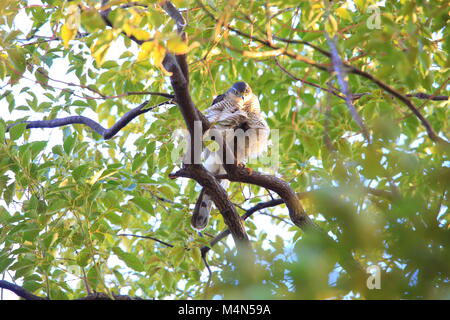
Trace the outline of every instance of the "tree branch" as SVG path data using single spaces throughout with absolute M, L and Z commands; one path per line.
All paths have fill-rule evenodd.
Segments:
M 127 237 L 134 237 L 138 238 L 149 239 L 164 245 L 164 246 L 169 247 L 174 247 L 174 245 L 168 243 L 151 236 L 144 236 L 132 234 L 118 234 L 118 236 Z
M 244 221 L 249 218 L 252 214 L 260 210 L 267 208 L 273 207 L 284 203 L 285 202 L 281 199 L 277 199 L 275 200 L 271 200 L 266 202 L 262 202 L 247 210 L 246 211 L 240 218 Z M 230 235 L 231 233 L 230 229 L 226 229 L 220 233 L 211 241 L 209 246 L 205 246 L 201 248 L 201 251 L 202 257 L 206 257 L 207 252 L 215 245 L 223 239 Z
M 414 93 L 412 94 L 407 94 L 406 97 L 412 97 L 420 99 L 438 101 L 445 101 L 449 100 L 449 96 L 437 96 L 424 93 Z
M 225 170 L 227 171 L 227 175 L 222 177 L 231 181 L 247 183 L 257 185 L 270 190 L 278 194 L 287 207 L 288 207 L 289 215 L 293 223 L 305 231 L 308 231 L 312 229 L 318 231 L 320 230 L 317 225 L 313 222 L 305 212 L 296 194 L 289 185 L 288 183 L 274 176 L 260 173 L 256 171 L 250 172 L 245 168 L 230 164 L 224 164 Z
M 214 203 L 222 215 L 226 224 L 229 229 L 238 248 L 241 249 L 248 250 L 251 246 L 244 225 L 233 204 L 228 197 L 228 194 L 215 177 L 201 165 L 194 165 L 186 165 L 181 169 L 175 173 L 170 175 L 171 178 L 184 177 L 193 179 L 201 185 L 212 199 Z
M 234 240 L 239 251 L 247 252 L 251 249 L 251 245 L 244 227 L 243 223 L 238 214 L 235 207 L 228 197 L 227 193 L 216 178 L 201 165 L 196 164 L 195 160 L 190 162 L 195 164 L 185 165 L 178 173 L 184 173 L 184 176 L 196 180 L 209 194 L 222 215 L 226 224 L 231 231 Z M 166 53 L 163 63 L 164 68 L 171 73 L 170 79 L 172 87 L 175 93 L 175 98 L 184 119 L 191 138 L 191 150 L 194 151 L 193 145 L 195 137 L 194 132 L 195 123 L 203 123 L 202 129 L 204 133 L 210 125 L 208 121 L 195 106 L 190 95 L 188 85 L 188 75 L 187 64 L 185 55 L 179 55 L 175 58 L 171 53 Z M 185 22 L 178 10 L 172 5 L 170 1 L 165 1 L 160 4 L 175 21 L 178 31 L 183 39 L 187 39 L 184 33 Z M 191 153 L 191 161 L 197 156 Z M 171 175 L 172 178 L 183 175 Z
M 382 89 L 398 99 L 407 106 L 420 121 L 425 128 L 430 139 L 435 142 L 442 143 L 446 145 L 450 144 L 447 140 L 443 139 L 437 135 L 429 122 L 420 112 L 408 98 L 408 97 L 402 94 L 385 83 L 377 79 L 368 73 L 359 69 L 358 68 L 343 62 L 343 65 L 349 73 L 355 74 L 370 80 Z M 296 60 L 301 61 L 320 70 L 330 72 L 331 70 L 324 65 L 318 63 L 310 59 L 291 51 L 286 50 L 283 54 Z M 227 24 L 223 24 L 227 29 L 237 34 L 262 44 L 274 50 L 283 49 L 267 41 L 241 31 Z M 293 40 L 297 43 L 308 45 L 315 50 L 328 57 L 332 57 L 332 53 L 300 40 Z M 200 6 L 214 21 L 218 21 L 214 15 L 199 1 L 198 2 Z M 287 40 L 288 39 L 284 39 L 280 41 Z
M 437 135 L 431 125 L 428 121 L 407 97 L 385 83 L 377 79 L 370 74 L 355 67 L 348 65 L 346 65 L 352 73 L 359 75 L 363 77 L 372 81 L 378 86 L 398 99 L 406 105 L 420 121 L 425 128 L 430 139 L 435 142 L 444 144 L 448 145 L 450 143 Z
M 4 280 L 0 280 L 0 288 L 6 289 L 14 293 L 18 296 L 26 300 L 46 300 L 46 299 L 35 295 L 26 290 L 20 286 L 17 285 Z
M 103 1 L 102 4 L 102 8 L 106 7 L 106 9 L 102 10 L 99 12 L 102 18 L 106 25 L 112 28 L 114 28 L 114 26 L 110 19 L 109 20 L 108 16 L 111 11 L 111 5 L 108 4 L 109 1 Z M 140 45 L 147 41 L 151 41 L 154 39 L 140 40 L 136 38 L 136 37 L 132 35 L 128 35 L 123 31 L 120 33 L 122 34 L 134 42 Z
M 343 67 L 343 63 L 339 55 L 335 42 L 326 34 L 325 35 L 330 46 L 332 55 L 331 58 L 333 65 L 341 90 L 344 95 L 345 101 L 348 108 L 353 118 L 361 129 L 363 134 L 369 145 L 371 140 L 367 129 L 361 117 L 354 106 L 352 102 L 352 96 L 347 82 L 345 79 L 345 72 Z
M 8 125 L 7 130 L 8 131 L 14 126 L 24 123 L 27 123 L 26 129 L 37 128 L 52 128 L 75 124 L 83 124 L 89 127 L 104 138 L 106 141 L 114 136 L 131 121 L 138 116 L 154 109 L 159 106 L 167 104 L 173 104 L 172 100 L 169 100 L 147 109 L 142 109 L 148 104 L 149 100 L 148 100 L 126 113 L 110 128 L 106 129 L 96 121 L 84 116 L 72 116 L 50 120 L 21 121 Z
M 274 58 L 274 60 L 276 64 L 280 69 L 280 70 L 286 74 L 291 78 L 295 80 L 314 87 L 319 89 L 330 93 L 336 96 L 341 99 L 345 99 L 346 98 L 333 90 L 322 87 L 321 86 L 303 79 L 299 78 L 294 75 L 289 71 L 281 65 L 277 58 Z
M 164 1 L 160 4 L 166 12 L 175 22 L 177 27 L 178 34 L 179 34 L 183 41 L 187 42 L 187 36 L 184 30 L 187 24 L 181 13 L 177 9 L 170 1 Z M 189 83 L 189 71 L 187 62 L 187 58 L 186 54 L 180 54 L 175 56 L 178 64 L 184 76 L 187 83 Z
M 48 299 L 35 295 L 29 292 L 20 286 L 17 285 L 4 280 L 0 280 L 0 288 L 6 289 L 14 293 L 18 296 L 26 300 L 48 300 Z M 89 294 L 85 297 L 80 298 L 75 300 L 113 300 L 111 299 L 118 300 L 141 300 L 141 298 L 136 297 L 132 297 L 125 295 L 120 295 L 114 294 L 111 296 L 105 293 L 97 292 L 93 292 L 95 293 Z

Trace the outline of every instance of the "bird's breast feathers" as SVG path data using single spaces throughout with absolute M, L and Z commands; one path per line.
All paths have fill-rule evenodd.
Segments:
M 242 99 L 230 99 L 225 96 L 225 97 L 205 110 L 204 114 L 211 124 L 211 128 L 218 130 L 233 130 L 242 129 L 245 133 L 250 141 L 245 144 L 244 148 L 245 159 L 249 156 L 256 156 L 265 150 L 267 144 L 269 132 L 269 127 L 259 111 L 259 102 L 255 96 L 246 103 L 243 102 Z

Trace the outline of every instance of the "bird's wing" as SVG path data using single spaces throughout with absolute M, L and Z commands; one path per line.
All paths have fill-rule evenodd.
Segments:
M 214 97 L 212 104 L 210 105 L 213 105 L 221 101 L 225 98 L 225 94 L 222 94 L 218 95 L 215 99 Z
M 241 121 L 246 117 L 246 113 L 240 110 L 240 105 L 230 99 L 226 99 L 226 97 L 221 97 L 217 103 L 215 103 L 204 111 L 205 117 L 213 124 L 218 124 L 224 127 L 232 127 L 237 124 Z M 217 97 L 215 100 L 219 99 Z

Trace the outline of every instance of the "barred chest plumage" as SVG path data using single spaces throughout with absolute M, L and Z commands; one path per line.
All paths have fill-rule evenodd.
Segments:
M 240 99 L 226 98 L 206 110 L 205 115 L 212 125 L 211 128 L 214 129 L 214 135 L 217 135 L 217 131 L 221 131 L 223 141 L 225 141 L 228 146 L 232 146 L 238 163 L 244 163 L 249 157 L 259 155 L 266 148 L 269 133 L 269 129 L 259 110 L 259 103 L 255 95 L 251 100 L 245 103 Z
M 204 111 L 204 114 L 211 124 L 210 129 L 205 133 L 204 140 L 215 140 L 216 144 L 213 148 L 214 143 L 205 143 L 203 155 L 203 163 L 206 169 L 212 173 L 217 175 L 226 173 L 223 164 L 227 163 L 244 164 L 250 157 L 258 155 L 265 150 L 268 142 L 269 128 L 260 111 L 260 105 L 257 97 L 252 91 L 248 84 L 244 82 L 237 82 L 225 93 L 215 98 L 211 106 Z M 212 204 L 212 200 L 203 188 L 198 198 L 193 213 L 191 221 L 192 227 L 198 230 L 204 229 L 207 225 Z M 221 180 L 221 184 L 225 189 L 229 186 L 229 181 L 225 179 Z M 232 153 L 231 159 L 229 159 L 228 154 L 224 149 L 225 144 Z

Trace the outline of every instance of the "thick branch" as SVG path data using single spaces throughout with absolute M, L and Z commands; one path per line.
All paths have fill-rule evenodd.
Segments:
M 196 180 L 209 194 L 222 215 L 225 222 L 231 231 L 234 240 L 239 251 L 247 251 L 252 248 L 243 224 L 238 214 L 235 207 L 230 200 L 226 192 L 217 179 L 201 165 L 195 164 L 190 164 L 183 167 L 179 172 L 184 172 L 184 176 Z M 175 94 L 175 98 L 184 119 L 191 138 L 191 150 L 195 152 L 194 143 L 195 136 L 194 131 L 195 125 L 201 122 L 203 132 L 207 130 L 210 126 L 209 122 L 196 108 L 189 93 L 187 64 L 185 55 L 179 55 L 175 58 L 172 54 L 167 53 L 163 61 L 164 68 L 171 73 L 170 80 Z M 179 34 L 186 40 L 184 32 L 184 28 L 186 24 L 183 18 L 176 8 L 172 5 L 170 1 L 163 1 L 162 6 L 171 18 L 175 20 Z M 191 154 L 191 160 L 196 158 L 194 154 Z
M 224 166 L 227 172 L 229 181 L 243 182 L 257 185 L 270 190 L 278 194 L 288 207 L 289 215 L 293 223 L 305 231 L 312 229 L 320 230 L 317 226 L 309 217 L 305 212 L 296 194 L 289 185 L 288 183 L 274 176 L 264 174 L 254 171 L 250 172 L 244 168 L 229 164 L 225 164 Z
M 35 295 L 29 292 L 23 288 L 17 285 L 4 280 L 0 280 L 0 288 L 6 289 L 13 292 L 14 293 L 18 296 L 26 300 L 46 300 L 46 299 Z
M 181 14 L 175 6 L 169 1 L 162 1 L 160 5 L 173 20 L 175 21 L 177 28 L 178 33 L 180 34 L 184 33 L 184 29 L 187 25 L 185 20 Z
M 214 203 L 222 215 L 226 224 L 230 231 L 237 246 L 246 249 L 250 247 L 250 243 L 242 221 L 237 212 L 235 207 L 228 197 L 228 194 L 215 177 L 201 165 L 186 165 L 185 167 L 170 176 L 171 178 L 182 177 L 194 179 L 196 181 L 203 187 L 214 202 Z
M 75 124 L 83 124 L 89 127 L 104 138 L 106 141 L 114 136 L 131 121 L 138 116 L 149 111 L 154 109 L 159 106 L 174 103 L 170 100 L 169 100 L 147 109 L 143 109 L 149 102 L 148 100 L 126 113 L 110 128 L 106 129 L 96 121 L 84 116 L 72 116 L 50 120 L 23 121 L 11 124 L 7 128 L 8 132 L 13 126 L 23 123 L 27 124 L 26 129 L 37 128 L 52 128 Z
M 18 296 L 26 300 L 47 300 L 47 299 L 33 294 L 21 287 L 12 283 L 8 282 L 4 280 L 0 280 L 0 288 L 6 289 L 13 292 Z M 113 300 L 111 299 L 118 300 L 141 300 L 141 298 L 128 296 L 126 295 L 121 295 L 113 294 L 112 297 L 105 293 L 96 292 L 75 300 Z
M 180 108 L 180 110 L 186 123 L 188 131 L 193 138 L 194 134 L 194 125 L 196 121 L 201 121 L 203 126 L 203 131 L 206 131 L 209 127 L 209 123 L 205 117 L 201 117 L 200 113 L 194 104 L 191 98 L 188 87 L 188 83 L 184 74 L 175 58 L 171 53 L 167 53 L 163 61 L 164 68 L 173 74 L 170 76 L 171 84 L 175 93 L 175 98 Z

